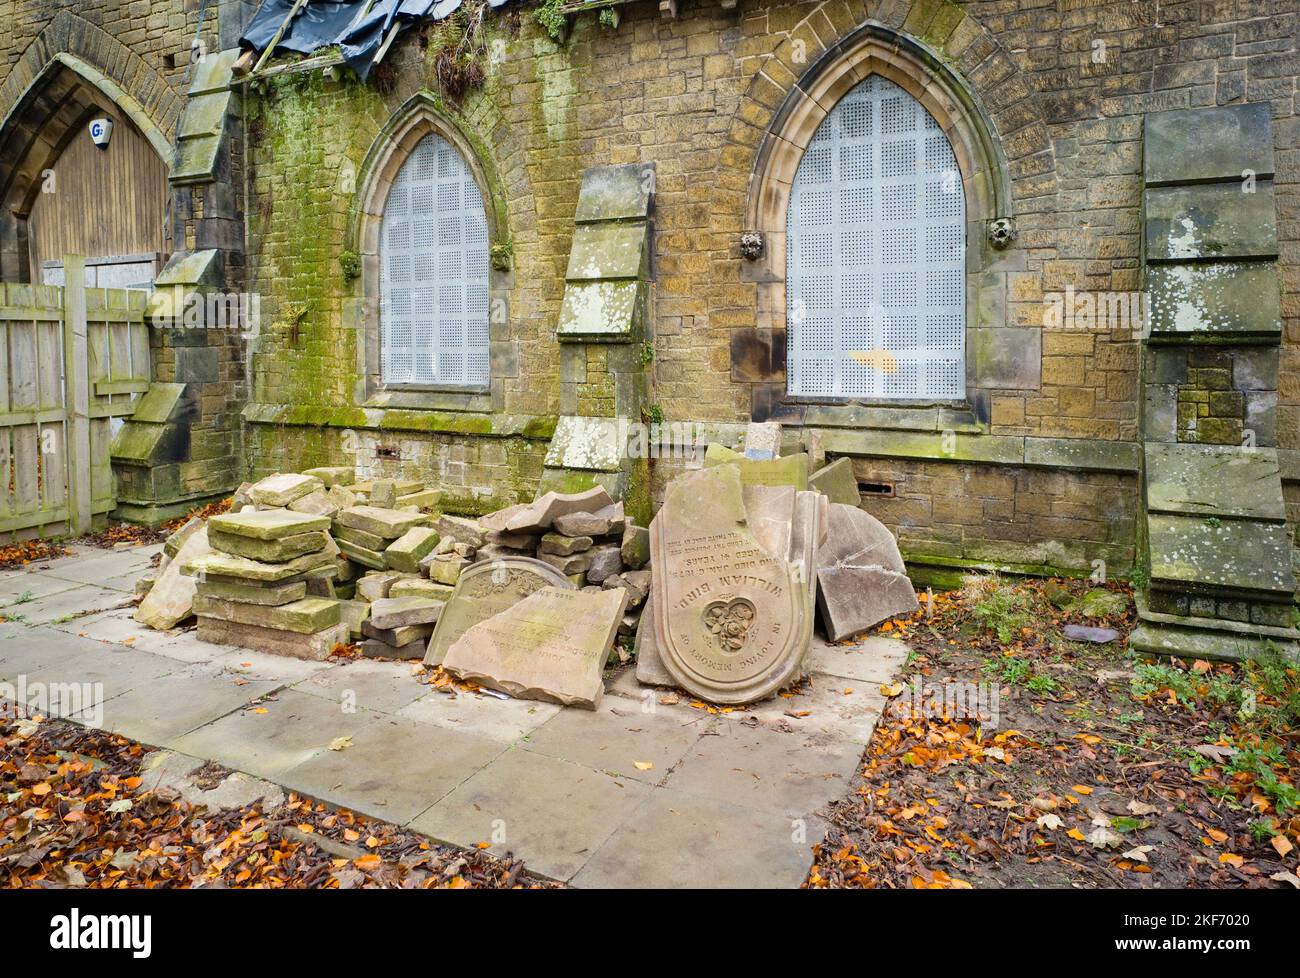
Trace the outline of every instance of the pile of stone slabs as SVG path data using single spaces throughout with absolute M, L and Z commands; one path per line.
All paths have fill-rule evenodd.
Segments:
M 334 574 L 338 551 L 329 534 L 330 519 L 283 509 L 246 510 L 209 519 L 206 534 L 211 551 L 191 559 L 183 569 L 196 579 L 196 592 L 193 607 L 198 619 L 199 640 L 252 648 L 305 659 L 325 659 L 337 644 L 348 641 L 349 627 L 342 622 L 339 601 L 308 594 L 310 579 Z
M 400 510 L 370 505 L 358 505 L 341 510 L 334 516 L 333 533 L 339 548 L 348 560 L 374 570 L 384 570 L 390 567 L 387 550 L 402 541 L 398 547 L 402 560 L 419 551 L 420 556 L 408 561 L 412 566 L 412 572 L 418 567 L 419 559 L 438 542 L 435 534 L 430 542 L 427 533 L 419 535 L 420 541 L 407 535 L 418 527 L 427 529 L 428 517 L 415 510 Z M 429 545 L 421 553 L 421 547 L 425 542 Z
M 400 659 L 422 659 L 426 653 L 428 641 L 445 606 L 444 601 L 413 595 L 381 598 L 370 604 L 368 618 L 362 623 L 361 630 L 366 637 L 360 646 L 363 655 L 369 658 Z

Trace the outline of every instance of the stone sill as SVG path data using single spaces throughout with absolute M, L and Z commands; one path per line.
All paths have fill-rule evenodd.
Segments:
M 1137 474 L 1140 466 L 1140 446 L 1135 442 L 976 434 L 956 432 L 946 447 L 944 434 L 895 431 L 820 429 L 821 447 L 830 454 L 841 455 L 924 460 L 978 464 L 1020 465 L 1034 467 Z
M 491 396 L 489 388 L 388 387 L 376 390 L 361 404 L 361 408 L 491 413 Z
M 249 424 L 420 432 L 497 438 L 516 437 L 545 441 L 552 437 L 558 420 L 556 416 L 519 415 L 484 412 L 448 412 L 391 408 L 360 408 L 252 403 L 243 408 L 242 419 Z

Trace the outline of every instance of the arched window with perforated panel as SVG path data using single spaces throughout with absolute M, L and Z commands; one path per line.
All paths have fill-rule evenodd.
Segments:
M 434 132 L 419 141 L 401 167 L 385 200 L 380 237 L 381 288 L 380 303 L 380 362 L 382 381 L 386 386 L 481 389 L 489 382 L 489 238 L 483 198 L 469 167 L 453 145 Z
M 849 91 L 819 125 L 796 170 L 787 213 L 786 276 L 789 393 L 795 397 L 886 401 L 959 402 L 965 395 L 965 260 L 966 204 L 961 173 L 948 138 L 930 113 L 909 92 L 874 74 Z

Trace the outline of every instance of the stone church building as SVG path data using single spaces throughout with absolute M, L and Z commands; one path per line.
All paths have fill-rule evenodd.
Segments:
M 352 462 L 364 476 L 417 477 L 438 485 L 448 512 L 482 513 L 550 489 L 606 484 L 646 516 L 700 444 L 738 445 L 750 421 L 781 421 L 785 452 L 852 460 L 863 507 L 894 530 L 917 583 L 947 584 L 971 570 L 1132 578 L 1143 618 L 1134 647 L 1204 655 L 1293 642 L 1295 532 L 1300 513 L 1300 49 L 1292 0 L 381 0 L 0 0 L 0 270 L 7 321 L 20 318 L 85 259 L 88 286 L 148 288 L 149 377 L 113 415 L 111 503 L 123 518 L 162 520 L 261 474 Z M 5 389 L 6 433 L 26 421 Z M 110 142 L 96 145 L 87 127 L 111 120 Z

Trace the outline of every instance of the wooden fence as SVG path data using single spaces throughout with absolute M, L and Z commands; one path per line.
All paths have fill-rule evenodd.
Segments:
M 59 536 L 90 531 L 94 515 L 106 513 L 114 507 L 114 486 L 110 458 L 113 418 L 132 414 L 135 396 L 149 388 L 150 358 L 145 291 L 84 287 L 84 259 L 65 257 L 65 287 L 0 283 L 0 542 L 37 536 Z

